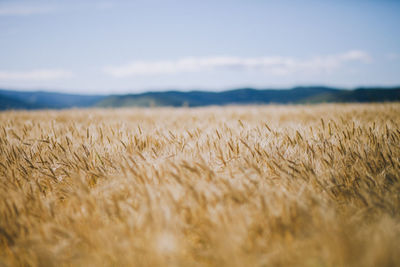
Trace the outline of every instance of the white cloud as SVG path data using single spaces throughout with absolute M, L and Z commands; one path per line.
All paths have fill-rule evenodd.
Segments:
M 19 5 L 15 5 L 11 6 L 0 6 L 0 16 L 22 16 L 38 14 L 45 14 L 54 11 L 53 7 L 44 6 L 38 7 L 39 6 Z
M 41 6 L 29 4 L 27 2 L 19 4 L 1 4 L 1 0 L 0 1 L 0 16 L 25 16 L 34 15 L 47 14 L 62 11 L 68 11 L 75 12 L 78 10 L 107 10 L 113 8 L 115 5 L 115 3 L 110 1 L 92 2 L 85 2 L 83 1 L 78 4 L 71 5 L 69 6 L 60 4 L 56 5 L 52 4 L 53 5 L 41 5 Z
M 71 72 L 63 70 L 56 70 L 42 69 L 40 70 L 22 71 L 16 72 L 18 71 L 1 71 L 0 69 L 0 81 L 47 81 L 61 79 L 65 78 L 69 78 L 73 76 Z
M 370 61 L 371 57 L 365 52 L 358 50 L 354 50 L 340 54 L 314 57 L 309 59 L 299 59 L 288 57 L 281 57 L 277 56 L 269 57 L 245 58 L 237 57 L 206 57 L 202 58 L 196 57 L 191 57 L 168 61 L 137 61 L 127 65 L 117 66 L 111 66 L 104 68 L 104 72 L 114 77 L 124 77 L 146 75 L 170 74 L 186 72 L 197 72 L 211 70 L 229 69 L 232 70 L 259 70 L 272 75 L 285 75 L 296 72 L 311 72 L 332 71 L 349 62 L 359 62 L 366 63 Z

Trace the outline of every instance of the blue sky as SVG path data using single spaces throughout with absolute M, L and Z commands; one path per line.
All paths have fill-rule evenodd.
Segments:
M 283 88 L 298 85 L 329 85 L 349 88 L 359 86 L 385 86 L 400 85 L 400 1 L 357 1 L 353 0 L 301 1 L 222 0 L 182 1 L 84 1 L 36 1 L 0 0 L 0 87 L 23 90 L 43 89 L 53 91 L 91 93 L 120 93 L 175 89 L 184 90 L 197 89 L 218 90 L 247 86 L 262 88 Z

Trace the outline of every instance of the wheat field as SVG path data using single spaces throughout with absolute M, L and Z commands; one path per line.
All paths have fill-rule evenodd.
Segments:
M 266 106 L 187 108 L 100 109 L 51 111 L 8 111 L 0 113 L 0 266 L 400 266 L 400 103 L 389 104 L 330 104 L 295 106 Z

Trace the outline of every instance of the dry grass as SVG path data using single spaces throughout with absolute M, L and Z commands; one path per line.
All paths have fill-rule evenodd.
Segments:
M 0 265 L 58 266 L 63 265 L 96 266 L 169 266 L 395 266 L 400 264 L 400 104 L 239 107 L 180 109 L 71 110 L 64 111 L 0 112 Z

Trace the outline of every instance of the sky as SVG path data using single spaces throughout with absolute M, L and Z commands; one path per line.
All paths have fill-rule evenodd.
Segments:
M 182 1 L 163 0 L 129 1 L 100 1 L 70 0 L 36 1 L 0 0 L 0 88 L 23 90 L 41 90 L 93 94 L 126 93 L 175 89 L 180 90 L 202 89 L 215 91 L 243 87 L 268 88 L 287 88 L 299 85 L 323 85 L 350 88 L 361 86 L 400 86 L 400 1 L 347 0 L 303 1 L 222 0 Z

